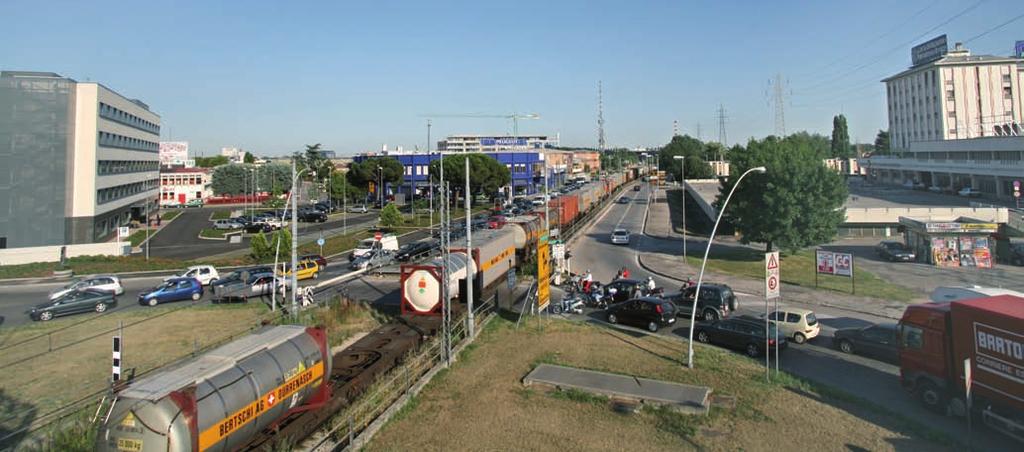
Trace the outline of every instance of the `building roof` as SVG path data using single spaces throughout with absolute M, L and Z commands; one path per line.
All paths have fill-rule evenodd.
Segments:
M 1022 65 L 1021 70 L 1024 70 L 1024 59 L 1020 59 L 1013 57 L 1004 57 L 992 55 L 972 55 L 966 50 L 957 52 L 952 50 L 940 59 L 913 66 L 899 73 L 883 79 L 880 81 L 885 82 L 904 77 L 909 74 L 913 73 L 936 66 L 976 65 L 983 64 L 1017 64 Z
M 194 168 L 177 167 L 172 168 L 161 168 L 160 172 L 161 174 L 174 173 L 209 173 L 211 169 L 207 168 L 193 167 Z
M 26 71 L 0 71 L 0 77 L 7 78 L 31 77 L 34 78 L 66 78 L 54 72 Z

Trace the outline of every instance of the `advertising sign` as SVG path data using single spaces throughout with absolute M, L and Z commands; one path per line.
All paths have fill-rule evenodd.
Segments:
M 960 266 L 957 242 L 957 238 L 943 237 L 933 237 L 931 243 L 933 264 L 942 267 L 958 267 Z
M 1016 58 L 1024 58 L 1024 41 L 1016 41 L 1014 54 Z
M 849 253 L 840 253 L 833 253 L 834 257 L 834 275 L 852 277 L 853 273 L 853 255 Z
M 835 271 L 834 266 L 834 257 L 832 251 L 816 250 L 817 273 L 830 274 L 834 274 Z
M 537 256 L 537 269 L 538 273 L 537 280 L 538 287 L 537 292 L 537 306 L 538 310 L 542 310 L 546 308 L 550 301 L 550 248 L 548 242 L 548 238 L 546 235 L 541 237 L 538 245 Z
M 930 233 L 958 233 L 962 232 L 981 233 L 995 233 L 998 229 L 997 223 L 967 223 L 945 222 L 927 222 L 925 226 L 926 231 Z
M 914 47 L 911 49 L 912 57 L 912 65 L 915 66 L 940 59 L 948 52 L 947 36 L 944 34 Z
M 771 252 L 769 253 L 765 253 L 765 282 L 766 286 L 765 290 L 766 298 L 770 299 L 780 297 L 780 264 L 779 252 Z
M 161 165 L 184 165 L 188 159 L 188 142 L 160 142 L 159 147 L 159 161 Z
M 480 140 L 482 146 L 493 146 L 497 145 L 506 146 L 527 146 L 527 138 L 502 137 L 500 138 L 483 138 Z
M 992 260 L 989 237 L 973 237 L 973 257 L 974 263 L 977 268 L 992 268 Z

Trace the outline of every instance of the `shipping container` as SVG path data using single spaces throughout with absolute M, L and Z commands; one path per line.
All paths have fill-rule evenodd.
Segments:
M 565 194 L 554 199 L 548 204 L 552 219 L 557 219 L 558 226 L 563 228 L 577 219 L 579 212 L 578 198 L 576 194 Z

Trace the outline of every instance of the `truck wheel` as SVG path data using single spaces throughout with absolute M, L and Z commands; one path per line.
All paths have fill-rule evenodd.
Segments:
M 924 406 L 930 410 L 937 413 L 944 413 L 946 408 L 945 403 L 945 396 L 939 388 L 931 382 L 925 381 L 919 383 L 917 391 L 919 399 Z

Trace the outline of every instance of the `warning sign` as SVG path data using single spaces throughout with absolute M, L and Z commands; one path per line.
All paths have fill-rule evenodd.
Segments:
M 780 297 L 780 284 L 779 277 L 780 273 L 779 256 L 779 252 L 772 252 L 768 253 L 765 253 L 765 295 L 768 299 Z
M 538 290 L 537 307 L 539 311 L 545 309 L 549 303 L 550 299 L 550 249 L 548 241 L 548 236 L 544 235 L 540 239 L 538 246 L 537 257 L 537 267 L 538 271 L 537 280 Z

